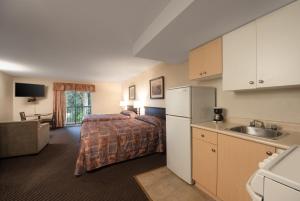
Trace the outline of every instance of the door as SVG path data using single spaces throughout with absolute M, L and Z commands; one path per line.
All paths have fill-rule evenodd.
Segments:
M 300 36 L 300 28 L 299 24 L 300 14 L 300 1 L 297 1 L 289 5 L 262 18 L 257 20 L 257 33 L 258 57 L 257 76 L 258 82 L 257 87 L 264 87 L 281 86 L 296 85 L 300 85 Z
M 194 137 L 194 132 L 193 134 L 192 146 L 193 154 L 192 167 L 193 179 L 195 180 L 196 184 L 198 184 L 214 195 L 216 195 L 217 183 L 217 146 L 203 141 L 198 138 Z
M 166 128 L 167 150 L 167 167 L 177 175 L 191 185 L 192 182 L 191 169 L 191 131 L 190 124 L 191 122 L 189 118 L 185 118 L 166 115 Z
M 246 25 L 223 36 L 223 90 L 234 90 L 251 89 L 256 88 L 256 63 L 257 59 L 256 34 L 256 22 L 253 22 Z
M 204 73 L 204 77 L 222 74 L 222 66 L 223 68 L 222 61 L 222 38 L 220 37 L 208 43 L 204 46 L 205 50 L 205 56 Z
M 166 93 L 166 114 L 176 116 L 186 117 L 190 118 L 191 116 L 191 88 L 189 87 L 182 87 L 184 88 L 180 88 L 168 89 Z
M 203 75 L 204 70 L 205 72 L 204 65 L 204 59 L 205 61 L 204 54 L 204 48 L 202 47 L 198 47 L 198 48 L 191 50 L 189 54 L 189 61 L 189 79 L 191 80 L 201 78 Z
M 66 104 L 66 120 L 65 124 L 68 125 L 81 124 L 83 119 L 85 115 L 91 114 L 91 94 L 88 92 L 68 91 L 65 92 Z
M 223 135 L 218 135 L 218 180 L 217 195 L 221 200 L 226 201 L 251 201 L 251 200 L 246 190 L 246 185 L 247 181 L 250 177 L 258 168 L 258 163 L 268 157 L 269 152 L 274 153 L 276 148 L 258 143 Z

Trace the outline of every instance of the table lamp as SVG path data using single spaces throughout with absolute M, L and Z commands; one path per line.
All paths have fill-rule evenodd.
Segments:
M 137 110 L 138 115 L 140 115 L 140 108 L 142 107 L 142 103 L 139 101 L 134 101 L 133 106 L 133 107 L 138 109 Z

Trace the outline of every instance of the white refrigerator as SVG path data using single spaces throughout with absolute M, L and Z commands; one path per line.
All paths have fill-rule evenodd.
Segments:
M 187 86 L 179 87 L 168 89 L 166 93 L 166 128 L 167 150 L 167 167 L 178 176 L 189 184 L 193 184 L 192 177 L 192 158 L 191 123 L 205 122 L 213 120 L 213 107 L 215 107 L 216 99 L 216 92 L 215 88 L 209 87 Z

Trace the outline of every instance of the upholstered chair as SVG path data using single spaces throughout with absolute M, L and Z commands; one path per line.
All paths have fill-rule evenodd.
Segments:
M 49 123 L 43 124 L 42 125 L 39 121 L 36 120 L 32 121 L 26 121 L 4 122 L 0 122 L 0 158 L 16 156 L 32 154 L 36 154 L 40 152 L 49 142 Z

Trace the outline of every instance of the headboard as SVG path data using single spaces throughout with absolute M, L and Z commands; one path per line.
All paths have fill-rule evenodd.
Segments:
M 132 105 L 128 105 L 127 108 L 127 110 L 135 112 L 137 115 L 138 112 L 136 107 L 135 109 Z
M 145 106 L 145 115 L 148 115 L 155 116 L 162 119 L 166 119 L 166 112 L 165 108 L 153 107 L 149 107 Z

